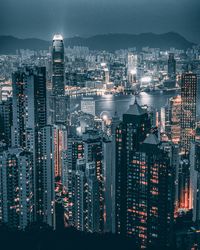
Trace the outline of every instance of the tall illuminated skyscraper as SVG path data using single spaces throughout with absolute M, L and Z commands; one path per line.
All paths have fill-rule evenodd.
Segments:
M 149 114 L 136 102 L 130 106 L 128 111 L 123 115 L 123 120 L 116 129 L 116 175 L 115 173 L 116 179 L 116 188 L 115 186 L 116 198 L 115 205 L 116 209 L 115 214 L 116 212 L 116 233 L 126 235 L 127 215 L 126 213 L 127 209 L 127 184 L 128 172 L 131 167 L 131 164 L 133 159 L 133 155 L 139 147 L 140 143 L 143 142 L 147 134 L 150 131 L 151 125 Z
M 20 148 L 32 154 L 33 168 L 33 181 L 34 213 L 34 221 L 49 223 L 48 224 L 54 227 L 54 208 L 53 204 L 54 200 L 54 174 L 52 170 L 52 164 L 54 168 L 54 162 L 51 155 L 53 151 L 51 143 L 53 135 L 51 135 L 51 127 L 46 128 L 47 122 L 46 99 L 46 67 L 26 67 L 20 69 L 13 74 L 13 115 L 12 138 L 12 146 Z
M 181 147 L 182 151 L 186 153 L 189 151 L 191 142 L 195 141 L 195 137 L 196 131 L 195 133 L 196 123 L 196 109 L 197 89 L 197 75 L 192 73 L 186 73 L 182 75 L 181 82 Z
M 95 164 L 96 176 L 98 183 L 98 190 L 100 202 L 99 203 L 99 215 L 100 213 L 99 220 L 99 232 L 103 232 L 104 228 L 104 208 L 105 204 L 104 189 L 104 176 L 103 155 L 103 141 L 101 135 L 98 130 L 88 128 L 84 134 L 83 133 L 84 153 L 84 157 L 86 161 L 86 164 L 92 162 Z
M 128 79 L 129 83 L 135 83 L 137 79 L 137 62 L 138 60 L 137 55 L 133 54 L 134 53 L 129 53 L 128 56 L 128 60 L 127 69 Z
M 181 113 L 181 96 L 179 95 L 175 97 L 172 97 L 169 102 L 169 118 L 170 128 L 170 133 L 171 139 L 173 143 L 178 144 L 180 141 L 181 129 L 180 125 Z
M 96 177 L 95 162 L 86 163 L 84 158 L 77 160 L 77 164 L 75 176 L 75 227 L 79 230 L 93 233 L 95 232 L 99 232 L 99 219 L 100 215 L 99 202 L 100 204 L 99 196 L 98 181 Z
M 34 221 L 34 194 L 33 190 L 34 182 L 33 174 L 34 174 L 32 154 L 29 152 L 16 148 L 6 150 L 0 154 L 0 216 L 0 220 L 5 223 L 11 228 L 24 229 L 30 223 Z
M 132 155 L 132 160 L 129 164 L 127 172 L 127 191 L 126 214 L 126 232 L 127 236 L 135 238 L 137 244 L 142 248 L 148 248 L 152 246 L 161 247 L 169 247 L 172 241 L 173 214 L 174 210 L 173 206 L 174 202 L 174 191 L 173 187 L 174 183 L 173 174 L 173 168 L 170 162 L 170 158 L 168 152 L 168 144 L 165 150 L 165 145 L 160 142 L 155 134 L 150 134 L 139 147 L 139 149 Z
M 168 63 L 168 75 L 169 79 L 174 80 L 175 80 L 176 76 L 176 61 L 174 57 L 174 54 L 172 53 L 169 54 Z
M 53 95 L 57 96 L 60 95 L 64 95 L 65 83 L 65 79 L 64 56 L 64 43 L 63 38 L 62 36 L 58 34 L 53 37 L 52 52 L 52 85 Z

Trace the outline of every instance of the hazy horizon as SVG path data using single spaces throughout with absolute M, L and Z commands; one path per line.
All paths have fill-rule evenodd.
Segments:
M 180 34 L 188 40 L 192 42 L 200 43 L 200 17 L 199 13 L 200 9 L 200 1 L 198 0 L 144 0 L 56 0 L 17 0 L 17 4 L 15 0 L 0 0 L 1 13 L 0 18 L 0 35 L 9 35 L 21 38 L 38 38 L 46 40 L 50 40 L 54 33 L 61 33 L 65 37 L 83 36 L 86 37 L 100 34 L 117 33 L 135 34 L 146 33 L 165 33 L 173 31 Z

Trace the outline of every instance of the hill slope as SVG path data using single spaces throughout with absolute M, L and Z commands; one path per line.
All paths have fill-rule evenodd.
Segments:
M 93 50 L 101 50 L 114 51 L 120 49 L 125 49 L 135 47 L 139 50 L 143 47 L 147 46 L 153 48 L 170 49 L 168 48 L 173 47 L 179 49 L 186 49 L 192 47 L 194 43 L 187 41 L 185 38 L 178 34 L 173 32 L 161 34 L 146 33 L 137 35 L 129 34 L 113 34 L 99 35 L 93 36 L 88 38 L 76 37 L 65 39 L 65 46 L 84 46 L 88 47 Z M 21 39 L 10 36 L 0 36 L 0 54 L 9 54 L 14 53 L 18 49 L 22 49 L 43 50 L 48 49 L 51 44 L 49 41 L 33 38 L 25 39 Z

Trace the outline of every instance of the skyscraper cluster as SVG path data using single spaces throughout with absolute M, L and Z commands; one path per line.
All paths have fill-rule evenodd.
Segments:
M 193 211 L 192 216 L 193 223 L 200 222 L 200 199 L 199 195 L 200 181 L 200 143 L 197 131 L 197 91 L 198 79 L 196 73 L 186 72 L 181 74 L 179 95 L 171 97 L 166 106 L 161 108 L 161 112 L 151 110 L 146 106 L 140 106 L 136 96 L 134 102 L 123 112 L 121 120 L 116 110 L 112 118 L 107 112 L 101 112 L 98 117 L 95 105 L 95 98 L 88 97 L 80 98 L 78 106 L 70 105 L 72 97 L 67 95 L 65 83 L 65 54 L 64 41 L 62 35 L 54 35 L 51 53 L 51 86 L 47 85 L 48 80 L 45 67 L 35 66 L 22 66 L 12 74 L 12 96 L 0 102 L 0 221 L 10 227 L 24 230 L 28 226 L 35 222 L 40 224 L 45 223 L 55 229 L 59 222 L 55 220 L 61 220 L 66 227 L 73 227 L 81 231 L 89 233 L 113 233 L 133 238 L 140 248 L 169 247 L 173 244 L 176 220 L 180 215 Z M 125 54 L 127 84 L 135 87 L 141 74 L 140 67 L 144 66 L 143 58 L 130 51 Z M 166 79 L 172 81 L 177 85 L 176 62 L 174 54 L 170 52 L 167 64 Z M 108 68 L 100 57 L 101 67 L 98 77 L 90 72 L 91 79 L 101 78 L 103 68 L 103 81 L 107 91 L 110 85 L 110 74 L 112 67 Z M 146 75 L 143 79 L 144 84 L 152 80 Z M 63 208 L 58 212 L 55 207 L 59 204 Z M 82 65 L 83 61 L 78 59 L 77 65 Z M 121 67 L 116 60 L 114 67 Z M 105 98 L 110 97 L 106 91 Z
M 52 141 L 53 136 L 52 131 L 47 125 L 46 94 L 46 72 L 45 68 L 33 67 L 24 67 L 13 73 L 12 88 L 13 86 L 12 109 L 12 121 L 9 125 L 11 126 L 11 138 L 5 142 L 7 150 L 1 152 L 0 157 L 1 193 L 1 217 L 2 221 L 23 230 L 26 226 L 35 221 L 48 223 L 51 226 L 55 227 L 54 216 L 54 160 L 53 153 L 54 151 Z M 9 115 L 10 109 L 7 110 Z M 7 127 L 5 131 L 9 129 Z

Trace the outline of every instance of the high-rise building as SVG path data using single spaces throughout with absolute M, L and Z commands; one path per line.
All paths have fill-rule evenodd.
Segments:
M 68 137 L 67 146 L 67 150 L 63 150 L 62 155 L 62 182 L 68 194 L 67 215 L 67 224 L 70 226 L 74 226 L 75 211 L 74 208 L 75 203 L 74 198 L 74 189 L 75 185 L 74 182 L 74 175 L 75 177 L 77 159 L 82 159 L 84 156 L 84 146 L 82 141 L 81 138 L 76 137 L 76 136 L 71 135 Z
M 53 95 L 57 96 L 66 94 L 65 93 L 65 79 L 64 56 L 64 44 L 63 37 L 60 35 L 56 35 L 53 37 L 52 52 L 52 87 Z
M 0 221 L 7 224 L 10 228 L 24 229 L 30 223 L 34 221 L 34 195 L 33 191 L 34 181 L 33 174 L 34 174 L 32 153 L 15 148 L 11 148 L 0 154 Z
M 95 162 L 86 163 L 84 158 L 77 160 L 77 164 L 75 176 L 75 227 L 79 230 L 88 232 L 92 233 L 96 232 L 100 232 L 100 215 L 99 202 L 100 204 L 99 196 L 98 181 L 96 177 Z
M 86 181 L 85 170 L 86 166 L 85 159 L 83 158 L 81 159 L 77 159 L 76 170 L 74 178 L 75 180 L 74 182 L 75 186 L 74 193 L 75 191 L 74 197 L 75 215 L 74 213 L 75 219 L 74 217 L 75 222 L 75 224 L 74 222 L 76 228 L 81 231 L 85 231 L 85 227 L 86 221 L 85 223 L 86 217 L 85 215 L 86 211 L 86 204 L 87 200 L 86 195 L 87 197 L 86 190 Z
M 54 135 L 54 129 L 51 125 L 43 127 L 40 131 L 39 138 L 39 156 L 38 160 L 39 164 L 37 164 L 37 170 L 36 191 L 37 219 L 39 222 L 43 222 L 49 225 L 55 229 L 55 193 L 54 188 L 55 190 L 54 178 L 55 158 Z
M 178 144 L 180 142 L 181 132 L 180 119 L 181 121 L 181 96 L 179 95 L 175 97 L 172 97 L 169 102 L 169 119 L 170 131 L 169 135 L 171 139 L 174 144 Z
M 62 175 L 62 152 L 65 150 L 67 150 L 67 130 L 65 126 L 61 125 L 54 125 L 54 159 L 55 163 L 54 168 L 55 177 L 61 177 Z
M 116 129 L 116 175 L 115 173 L 116 179 L 116 186 L 115 190 L 116 196 L 115 209 L 116 216 L 115 214 L 116 220 L 116 233 L 126 235 L 127 215 L 126 213 L 127 209 L 127 186 L 128 170 L 133 160 L 133 156 L 136 151 L 139 147 L 140 143 L 143 142 L 146 137 L 147 133 L 149 133 L 151 126 L 150 119 L 149 115 L 146 110 L 142 109 L 135 100 L 135 103 L 129 107 L 128 111 L 123 115 L 123 120 Z
M 43 67 L 26 67 L 20 69 L 13 74 L 13 116 L 12 139 L 12 146 L 21 148 L 31 153 L 32 153 L 33 165 L 33 169 L 34 187 L 33 191 L 34 195 L 34 204 L 35 220 L 39 222 L 44 222 L 54 227 L 55 223 L 53 218 L 54 216 L 54 196 L 53 192 L 54 188 L 54 162 L 52 154 L 54 154 L 54 150 L 51 141 L 53 142 L 52 126 L 46 127 L 47 122 L 46 101 L 46 69 Z
M 0 141 L 6 143 L 7 147 L 11 147 L 11 135 L 12 117 L 12 100 L 13 99 L 9 98 L 6 100 L 1 102 L 0 105 Z
M 129 163 L 127 173 L 127 190 L 126 213 L 126 235 L 134 238 L 136 242 L 141 248 L 158 247 L 169 247 L 172 242 L 172 234 L 174 210 L 173 206 L 174 204 L 174 188 L 173 169 L 168 152 L 164 151 L 166 146 L 162 145 L 155 134 L 149 134 L 147 137 L 132 156 L 132 161 Z
M 81 111 L 87 114 L 91 114 L 91 115 L 95 116 L 95 102 L 94 98 L 88 97 L 86 98 L 85 96 L 81 101 Z
M 104 194 L 105 202 L 104 222 L 104 231 L 107 232 L 112 232 L 112 228 L 114 217 L 114 213 L 112 203 L 113 199 L 115 199 L 115 195 L 113 191 L 114 185 L 113 180 L 114 182 L 114 178 L 115 170 L 114 172 L 115 166 L 115 161 L 113 155 L 113 150 L 112 137 L 106 136 L 104 136 L 103 141 L 103 155 L 104 175 L 104 184 L 105 196 Z
M 169 79 L 174 80 L 176 79 L 176 61 L 174 57 L 174 54 L 172 53 L 169 54 L 168 63 L 168 75 Z
M 70 117 L 69 116 L 70 104 L 70 100 L 69 96 L 65 96 L 65 95 L 62 96 L 50 95 L 48 99 L 49 109 L 49 113 L 48 118 L 49 116 L 48 123 L 48 124 L 55 125 L 63 124 L 65 126 L 69 125 L 69 121 Z
M 134 84 L 132 83 L 136 83 L 137 77 L 137 62 L 138 60 L 137 55 L 133 54 L 134 53 L 129 53 L 128 56 L 127 71 L 128 79 L 129 83 Z
M 39 129 L 45 126 L 47 118 L 46 109 L 46 69 L 43 67 L 37 67 L 33 68 L 29 67 L 25 67 L 20 69 L 13 74 L 12 87 L 13 85 L 13 116 L 12 139 L 12 146 L 25 148 L 30 151 L 34 151 L 35 145 L 37 138 L 37 133 Z
M 112 179 L 111 183 L 112 183 L 111 189 L 112 203 L 112 233 L 116 233 L 116 129 L 120 123 L 120 120 L 118 115 L 116 111 L 114 115 L 112 118 L 111 126 L 112 144 L 112 162 L 111 173 Z
M 186 74 L 182 74 L 181 83 L 181 148 L 183 152 L 184 153 L 188 153 L 190 148 L 190 144 L 194 141 L 196 132 L 195 133 L 196 123 L 196 107 L 197 87 L 197 75 L 192 73 L 184 73 Z
M 95 162 L 96 177 L 98 181 L 98 185 L 99 191 L 98 189 L 100 202 L 99 205 L 99 214 L 100 212 L 99 221 L 99 231 L 103 233 L 104 227 L 104 208 L 105 204 L 104 189 L 104 176 L 103 155 L 103 140 L 101 135 L 98 130 L 88 128 L 85 133 L 83 133 L 84 153 L 84 157 L 86 161 L 86 164 L 91 162 Z
M 99 191 L 99 182 L 97 178 L 96 171 L 96 166 L 95 162 L 90 162 L 86 164 L 86 173 L 87 185 L 86 189 L 87 197 L 87 204 L 86 209 L 87 213 L 86 222 L 86 231 L 90 232 L 91 233 L 98 232 L 102 232 L 101 225 L 101 198 L 101 194 Z
M 196 140 L 196 141 L 192 143 L 190 153 L 190 208 L 193 209 L 193 221 L 199 223 L 200 221 L 200 141 L 198 140 Z

